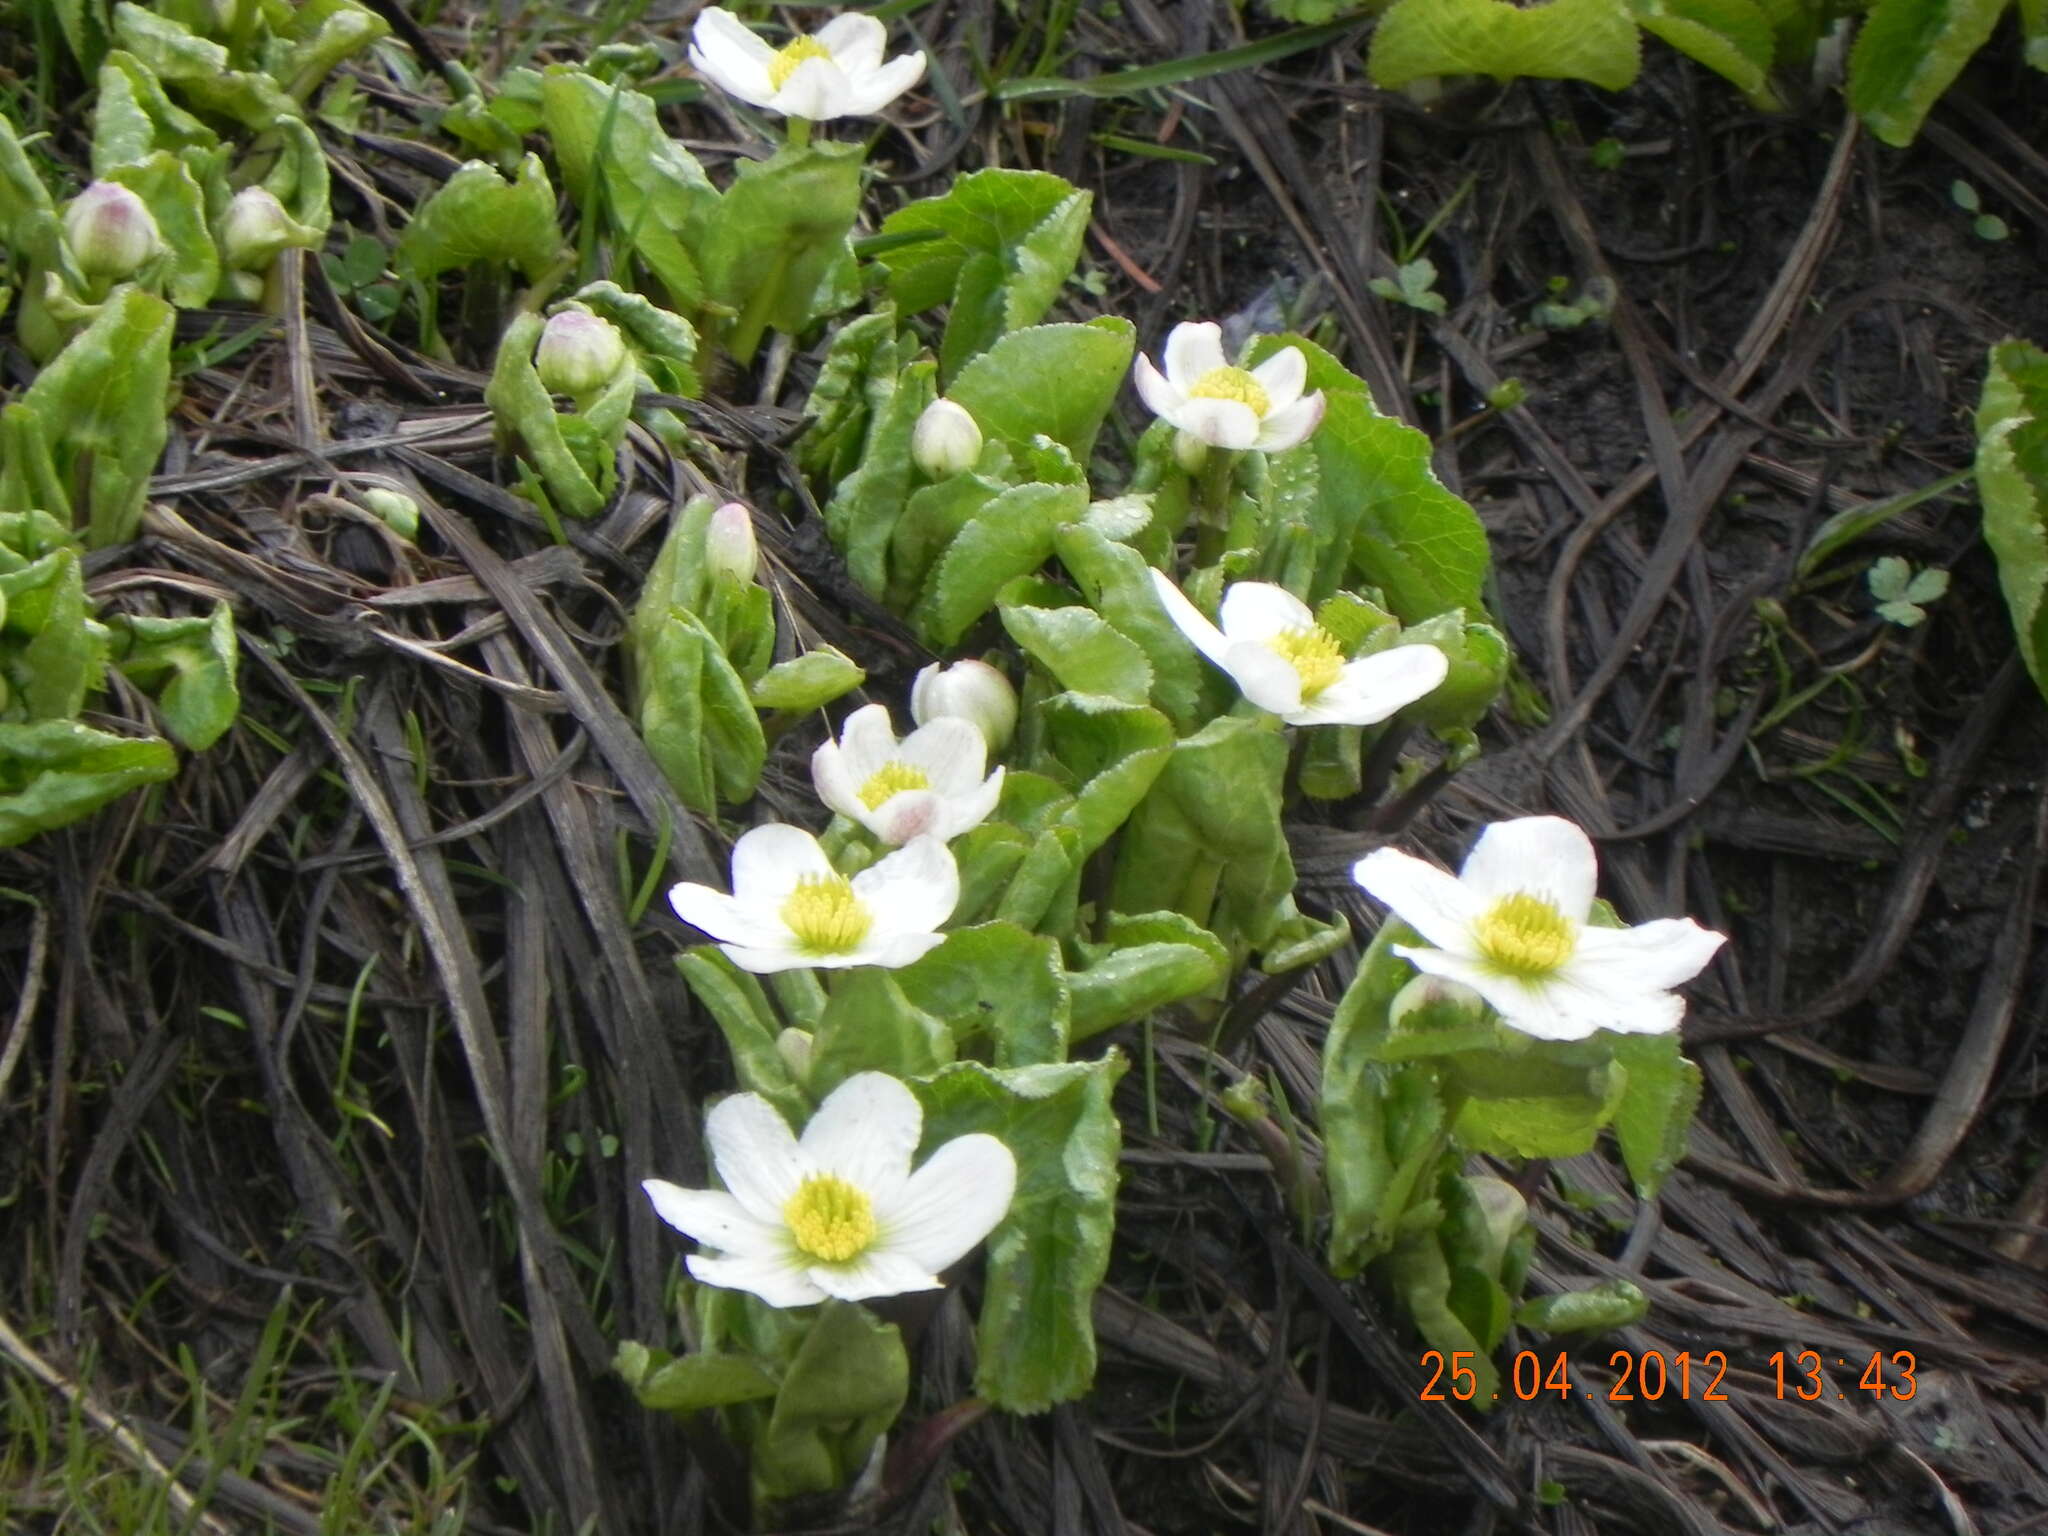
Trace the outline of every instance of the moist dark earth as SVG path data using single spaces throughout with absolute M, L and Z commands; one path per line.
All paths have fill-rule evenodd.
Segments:
M 986 163 L 1054 168 L 1097 193 L 1094 232 L 1067 311 L 1132 315 L 1148 352 L 1180 318 L 1308 331 L 1437 442 L 1436 472 L 1477 508 L 1495 544 L 1492 608 L 1517 650 L 1516 682 L 1480 733 L 1488 752 L 1398 821 L 1339 804 L 1294 828 L 1304 908 L 1374 925 L 1348 864 L 1392 836 L 1454 861 L 1483 822 L 1545 811 L 1575 817 L 1600 840 L 1607 895 L 1628 918 L 1688 911 L 1733 940 L 1694 996 L 1686 1037 L 1708 1080 L 1691 1159 L 1647 1210 L 1605 1153 L 1514 1171 L 1540 1225 L 1537 1290 L 1625 1274 L 1652 1299 L 1642 1325 L 1567 1346 L 1577 1394 L 1470 1410 L 1425 1400 L 1421 1347 L 1370 1284 L 1332 1282 L 1215 1094 L 1237 1074 L 1311 1105 L 1319 1044 L 1351 962 L 1319 966 L 1218 1053 L 1172 1026 L 1120 1033 L 1127 1160 L 1093 1396 L 1045 1416 L 966 1429 L 882 1528 L 984 1532 L 1791 1533 L 2012 1536 L 2048 1528 L 2048 971 L 2037 877 L 2048 831 L 2048 708 L 2021 669 L 1969 483 L 1903 510 L 1802 569 L 1826 519 L 1967 468 L 1986 347 L 2010 334 L 2048 340 L 2048 92 L 2003 31 L 1904 152 L 1862 134 L 1830 90 L 1770 117 L 1659 47 L 1627 93 L 1547 82 L 1455 87 L 1429 109 L 1366 84 L 1355 43 L 1137 98 L 1004 105 L 974 94 L 973 61 L 1022 25 L 1010 11 L 973 3 L 917 14 L 966 118 L 906 109 L 876 145 L 887 200 Z M 489 329 L 432 363 L 397 322 L 385 342 L 423 391 L 408 397 L 316 317 L 309 333 L 329 429 L 384 444 L 351 458 L 439 497 L 468 530 L 407 555 L 337 516 L 329 474 L 296 450 L 280 335 L 189 379 L 156 497 L 182 518 L 93 563 L 102 588 L 151 570 L 215 585 L 269 644 L 244 662 L 245 724 L 163 796 L 0 855 L 0 882 L 46 903 L 0 907 L 0 985 L 27 1034 L 0 1171 L 4 1311 L 137 1425 L 166 1465 L 192 1448 L 179 1348 L 231 1400 L 287 1284 L 303 1319 L 280 1390 L 305 1415 L 396 1368 L 405 1398 L 475 1456 L 465 1530 L 640 1533 L 717 1529 L 703 1465 L 604 1371 L 612 1340 L 663 1337 L 666 1247 L 635 1203 L 638 1171 L 702 1175 L 694 1105 L 729 1086 L 716 1037 L 671 972 L 680 929 L 656 912 L 629 931 L 612 881 L 621 848 L 643 869 L 653 840 L 587 698 L 619 680 L 615 640 L 670 496 L 712 479 L 787 517 L 780 595 L 802 622 L 899 685 L 923 659 L 906 635 L 852 604 L 782 456 L 819 348 L 808 338 L 775 400 L 737 379 L 694 420 L 723 458 L 696 467 L 647 460 L 573 560 L 509 568 L 549 542 L 515 498 L 479 411 Z M 530 1171 L 572 1243 L 545 1274 L 520 1272 L 506 1185 L 482 1150 L 476 1071 L 417 926 L 423 909 L 465 929 Z M 1137 1 L 1075 20 L 1068 74 L 1094 74 L 1230 46 L 1259 18 Z M 284 1444 L 216 1483 L 228 1529 L 319 1530 L 319 1469 Z M 918 1417 L 966 1394 L 971 1314 L 951 1296 L 898 1307 L 919 1348 Z M 1724 1400 L 1611 1401 L 1616 1359 L 1725 1357 Z M 1917 627 L 1879 618 L 1865 575 L 1886 554 L 1952 575 Z M 1403 242 L 1454 201 L 1427 246 L 1447 308 L 1439 318 L 1375 295 Z M 330 148 L 399 205 L 432 185 L 372 143 Z M 774 814 L 799 808 L 815 729 L 783 738 L 763 789 Z M 487 626 L 455 652 L 485 687 L 366 632 L 361 612 L 415 643 Z M 1779 1399 L 1771 1358 L 1811 1349 L 1830 1362 L 1821 1400 Z M 341 1012 L 363 976 L 377 1037 L 337 1087 Z M 720 175 L 734 124 L 703 105 L 670 122 Z M 696 827 L 668 855 L 679 877 L 717 880 L 723 853 Z M 1534 326 L 1537 305 L 1595 291 L 1613 304 L 1570 330 Z M 374 608 L 401 584 L 469 576 L 455 603 Z M 1856 1386 L 1869 1358 L 1916 1362 L 1910 1399 Z M 1106 133 L 1200 151 L 1210 165 L 1133 156 L 1095 140 Z M 618 929 L 540 920 L 508 884 L 560 915 L 610 900 Z M 1960 179 L 2009 230 L 1986 240 L 1953 197 Z M 400 902 L 393 843 L 410 848 L 428 897 Z M 439 1474 L 389 1433 L 379 1445 L 420 1485 Z M 506 695 L 544 686 L 567 713 L 521 713 Z M 399 448 L 386 435 L 440 421 L 449 433 Z M 462 30 L 444 14 L 429 35 L 459 54 Z M 29 1504 L 23 1528 L 52 1529 L 58 1506 Z M 680 17 L 644 23 L 672 49 Z M 1513 1335 L 1547 1365 L 1561 1345 Z

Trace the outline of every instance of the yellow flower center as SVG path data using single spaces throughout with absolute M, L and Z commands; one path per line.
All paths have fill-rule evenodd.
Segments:
M 1576 928 L 1552 903 L 1525 892 L 1518 892 L 1499 901 L 1475 924 L 1474 935 L 1482 952 L 1499 970 L 1524 979 L 1535 979 L 1553 973 L 1568 960 L 1576 948 Z
M 799 1251 L 826 1264 L 843 1264 L 857 1257 L 873 1243 L 878 1231 L 871 1200 L 866 1193 L 833 1174 L 813 1174 L 805 1179 L 783 1208 L 783 1218 Z
M 869 778 L 858 791 L 858 796 L 868 809 L 875 810 L 898 793 L 929 789 L 931 785 L 928 776 L 921 770 L 899 760 L 891 760 Z
M 830 51 L 812 36 L 800 35 L 777 51 L 767 67 L 772 87 L 780 91 L 801 64 L 812 59 L 831 59 Z
M 1318 624 L 1282 630 L 1268 642 L 1271 649 L 1294 667 L 1300 679 L 1302 699 L 1306 703 L 1325 690 L 1341 676 L 1344 664 L 1343 652 L 1337 638 Z
M 1248 406 L 1262 419 L 1269 413 L 1271 407 L 1270 396 L 1252 373 L 1242 368 L 1227 366 L 1206 371 L 1188 390 L 1190 398 L 1208 398 L 1238 401 Z
M 805 949 L 818 954 L 844 954 L 856 948 L 872 926 L 873 915 L 853 893 L 850 883 L 843 875 L 803 875 L 781 908 L 780 917 Z

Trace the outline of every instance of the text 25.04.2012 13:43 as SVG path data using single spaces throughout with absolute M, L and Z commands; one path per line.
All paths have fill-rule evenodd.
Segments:
M 1616 1378 L 1601 1391 L 1598 1384 L 1584 1388 L 1573 1383 L 1571 1356 L 1562 1351 L 1546 1356 L 1524 1349 L 1515 1354 L 1508 1374 L 1490 1400 L 1532 1401 L 1545 1395 L 1601 1397 L 1613 1403 L 1675 1399 L 1725 1402 L 1729 1358 L 1725 1352 L 1613 1351 L 1606 1365 Z M 1769 1356 L 1777 1400 L 1816 1401 L 1828 1396 L 1845 1401 L 1852 1391 L 1907 1401 L 1917 1392 L 1915 1355 L 1910 1351 L 1874 1351 L 1864 1362 L 1838 1356 L 1831 1363 L 1843 1372 L 1862 1367 L 1853 1385 L 1835 1386 L 1826 1374 L 1829 1361 L 1812 1349 L 1793 1352 L 1779 1351 Z M 1421 1365 L 1432 1374 L 1418 1394 L 1422 1401 L 1474 1401 L 1480 1382 L 1472 1364 L 1474 1352 L 1428 1350 L 1421 1357 Z

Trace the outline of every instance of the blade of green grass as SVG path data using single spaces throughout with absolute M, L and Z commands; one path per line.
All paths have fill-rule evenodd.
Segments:
M 1006 81 L 996 86 L 993 93 L 998 100 L 1057 99 L 1078 95 L 1105 98 L 1125 96 L 1270 63 L 1319 46 L 1359 30 L 1360 22 L 1354 18 L 1293 30 L 1237 47 L 1083 79 L 1033 78 Z

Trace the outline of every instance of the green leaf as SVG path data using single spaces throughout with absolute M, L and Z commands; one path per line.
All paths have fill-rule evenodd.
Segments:
M 881 228 L 882 236 L 933 236 L 886 250 L 878 258 L 888 273 L 891 296 L 906 313 L 951 303 L 940 352 L 941 378 L 951 380 L 966 361 L 988 348 L 1000 335 L 1040 321 L 1077 260 L 1093 199 L 1059 177 L 1041 172 L 995 168 L 960 175 L 944 195 L 915 202 L 888 216 Z
M 955 1059 L 954 1036 L 944 1022 L 912 1003 L 892 971 L 866 966 L 843 970 L 834 977 L 828 1000 L 815 1035 L 806 1086 L 821 1099 L 856 1072 L 873 1070 L 904 1079 L 923 1078 Z
M 2008 0 L 1875 0 L 1850 53 L 1847 92 L 1850 104 L 1882 141 L 1900 148 L 1912 143 L 1926 115 L 1972 57 L 1991 36 Z
M 1007 487 L 1003 481 L 965 472 L 918 488 L 909 494 L 890 532 L 887 559 L 889 604 L 900 611 L 911 607 L 929 579 L 934 563 L 965 526 Z
M 713 945 L 698 945 L 675 957 L 676 966 L 700 1004 L 712 1015 L 725 1039 L 741 1088 L 765 1097 L 791 1126 L 801 1126 L 810 1116 L 812 1105 L 793 1077 L 776 1043 L 778 1030 L 774 1014 L 758 978 L 740 970 Z
M 45 719 L 22 722 L 0 722 L 0 847 L 16 846 L 34 835 L 80 819 L 131 790 L 172 777 L 178 767 L 171 745 L 157 738 L 138 739 L 115 736 L 69 719 Z
M 79 713 L 87 693 L 102 684 L 106 655 L 105 631 L 89 618 L 80 558 L 68 544 L 20 568 L 0 574 L 0 611 L 8 631 L 30 637 L 11 658 L 0 652 L 5 668 L 0 677 L 17 703 L 13 713 L 25 713 L 29 719 L 68 719 Z
M 1679 1037 L 1673 1034 L 1620 1036 L 1614 1047 L 1614 1058 L 1627 1074 L 1623 1093 L 1613 1119 L 1615 1134 L 1638 1194 L 1646 1201 L 1654 1198 L 1685 1154 L 1688 1129 L 1703 1092 L 1700 1069 L 1682 1055 Z
M 1062 1062 L 1066 1057 L 1070 1001 L 1067 978 L 1056 941 L 1003 921 L 954 931 L 930 953 L 896 973 L 905 995 L 920 1009 L 943 1020 L 960 1046 L 983 1037 L 992 1040 L 997 1067 L 1015 1067 Z
M 1055 530 L 1083 516 L 1087 506 L 1086 486 L 1033 483 L 1011 487 L 986 504 L 949 544 L 927 580 L 925 592 L 911 618 L 936 647 L 943 649 L 956 644 L 969 627 L 995 604 L 998 591 L 1012 579 L 1035 570 L 1053 554 Z
M 1449 1359 L 1455 1352 L 1470 1357 L 1465 1361 L 1475 1378 L 1470 1406 L 1488 1412 L 1498 1395 L 1500 1380 L 1484 1330 L 1474 1329 L 1462 1313 L 1473 1308 L 1454 1305 L 1454 1297 L 1461 1288 L 1459 1273 L 1447 1260 L 1434 1222 L 1419 1230 L 1405 1232 L 1384 1262 L 1385 1274 L 1425 1341 Z M 1464 1290 L 1469 1294 L 1474 1279 L 1485 1285 L 1485 1278 L 1466 1272 Z M 1506 1313 L 1505 1295 L 1498 1299 L 1499 1312 Z M 1488 1297 L 1487 1310 L 1491 1313 L 1493 1298 Z M 1505 1316 L 1498 1319 L 1504 1332 Z
M 845 1489 L 864 1467 L 879 1437 L 894 1423 L 908 1396 L 909 1364 L 897 1329 L 855 1303 L 833 1300 L 824 1304 L 799 1348 L 779 1389 L 770 1419 L 751 1448 L 750 1469 L 756 1501 L 766 1509 L 781 1500 Z
M 1095 437 L 1129 373 L 1135 348 L 1135 330 L 1128 320 L 1105 317 L 1084 324 L 1042 324 L 1008 333 L 965 365 L 946 391 L 949 397 L 969 411 L 987 434 L 1023 445 L 1040 433 L 1063 445 L 1080 464 L 1089 461 Z
M 685 1416 L 706 1410 L 773 1398 L 780 1387 L 777 1378 L 759 1361 L 751 1356 L 723 1353 L 700 1353 L 652 1362 L 647 1347 L 629 1342 L 621 1344 L 615 1364 L 643 1408 Z M 650 1363 L 636 1369 L 637 1361 L 629 1364 L 629 1350 L 650 1357 Z
M 634 655 L 635 718 L 646 745 L 681 799 L 692 808 L 711 815 L 719 803 L 737 804 L 751 798 L 765 760 L 766 739 L 746 686 L 720 646 L 696 615 L 684 609 L 670 609 L 667 621 L 653 627 L 653 641 Z
M 555 219 L 555 194 L 539 157 L 528 153 L 514 181 L 508 181 L 484 161 L 468 161 L 419 207 L 394 248 L 394 263 L 400 271 L 422 282 L 430 282 L 442 273 L 485 260 L 511 264 L 530 280 L 538 279 L 558 262 L 565 251 Z
M 87 478 L 88 546 L 98 548 L 129 542 L 140 521 L 151 475 L 167 437 L 167 405 L 174 312 L 170 304 L 129 284 L 116 290 L 85 330 L 71 340 L 8 410 L 9 416 L 25 410 L 40 425 L 58 476 L 69 486 Z
M 239 655 L 231 608 L 220 602 L 209 618 L 168 618 L 126 615 L 112 621 L 117 641 L 123 647 L 117 661 L 123 673 L 153 695 L 171 737 L 190 750 L 202 750 L 214 744 L 236 720 L 241 699 L 236 681 Z
M 1143 556 L 1092 527 L 1071 524 L 1056 531 L 1055 546 L 1062 563 L 1073 576 L 1091 607 L 1139 648 L 1153 672 L 1152 699 L 1179 730 L 1191 729 L 1212 712 L 1205 709 L 1206 663 L 1161 608 Z
M 1629 0 L 1630 9 L 1640 27 L 1727 79 L 1761 110 L 1777 110 L 1782 105 L 1768 83 L 1776 42 L 1770 18 L 1751 0 Z
M 1610 90 L 1621 90 L 1633 82 L 1640 67 L 1640 40 L 1624 0 L 1551 0 L 1524 8 L 1504 0 L 1398 0 L 1381 18 L 1373 35 L 1367 63 L 1372 80 L 1382 88 L 1398 88 L 1420 78 L 1464 74 L 1490 75 L 1503 82 L 1519 77 L 1586 80 Z
M 97 73 L 99 95 L 94 108 L 92 162 L 94 177 L 104 176 L 112 167 L 142 161 L 157 149 L 213 148 L 219 137 L 200 120 L 173 104 L 155 75 L 134 55 L 118 50 L 109 54 Z
M 1648 1300 L 1636 1285 L 1626 1279 L 1614 1278 L 1579 1291 L 1560 1293 L 1533 1299 L 1517 1309 L 1516 1324 L 1549 1334 L 1603 1332 L 1637 1323 L 1648 1313 Z
M 909 447 L 918 417 L 936 395 L 934 363 L 926 360 L 910 363 L 899 375 L 876 368 L 867 377 L 867 428 L 857 467 L 840 480 L 822 511 L 828 533 L 846 558 L 849 574 L 869 594 L 880 598 L 889 586 L 888 558 L 899 519 L 903 517 L 914 473 Z
M 1505 685 L 1513 659 L 1505 636 L 1490 624 L 1467 621 L 1463 612 L 1453 610 L 1409 626 L 1401 634 L 1398 644 L 1431 644 L 1444 653 L 1450 665 L 1444 681 L 1429 694 L 1403 709 L 1399 718 L 1442 734 L 1474 726 L 1483 718 Z
M 1073 1034 L 1077 1041 L 1143 1017 L 1168 1004 L 1214 990 L 1229 974 L 1228 954 L 1214 937 L 1190 922 L 1207 943 L 1167 942 L 1112 943 L 1100 957 L 1070 977 L 1073 999 Z
M 302 116 L 301 106 L 264 72 L 233 70 L 227 48 L 197 35 L 181 24 L 123 0 L 114 9 L 114 40 L 165 84 L 174 87 L 190 103 L 207 113 L 227 117 L 260 134 L 280 119 Z
M 2018 14 L 2026 62 L 2038 70 L 2048 72 L 2048 0 L 2018 0 Z
M 807 426 L 794 451 L 804 472 L 825 488 L 835 488 L 859 463 L 871 418 L 870 381 L 879 376 L 893 388 L 899 364 L 896 356 L 894 307 L 885 305 L 842 326 L 832 338 L 806 406 Z
M 1078 834 L 1078 856 L 1085 859 L 1106 843 L 1141 802 L 1170 761 L 1175 742 L 1171 724 L 1160 713 L 1142 704 L 1128 704 L 1107 695 L 1067 692 L 1046 701 L 1040 710 L 1048 749 L 1081 788 L 1060 814 L 1057 822 Z
M 795 336 L 813 321 L 849 308 L 859 295 L 857 268 L 848 236 L 860 210 L 861 170 L 866 148 L 860 143 L 820 142 L 800 149 L 786 144 L 767 161 L 741 160 L 735 179 L 709 217 L 699 253 L 708 297 L 740 314 L 760 294 L 766 325 Z
M 756 708 L 800 712 L 817 709 L 861 685 L 867 676 L 862 668 L 850 658 L 831 646 L 824 646 L 773 666 L 750 688 L 750 696 Z
M 1153 670 L 1139 646 L 1090 609 L 1078 606 L 1051 609 L 1005 605 L 1001 609 L 1002 623 L 1019 646 L 1048 670 L 1069 691 L 1111 697 L 1127 703 L 1143 704 L 1150 698 Z
M 1578 1065 L 1545 1053 L 1541 1042 L 1513 1055 L 1492 1049 L 1446 1058 L 1442 1068 L 1445 1091 L 1453 1105 L 1452 1132 L 1462 1146 L 1474 1151 L 1525 1157 L 1569 1157 L 1589 1150 L 1617 1107 L 1625 1087 L 1625 1074 L 1606 1067 Z
M 167 250 L 163 266 L 150 269 L 161 273 L 166 294 L 178 307 L 197 308 L 209 303 L 219 282 L 220 261 L 208 227 L 204 195 L 185 165 L 167 150 L 160 150 L 139 163 L 117 166 L 107 170 L 106 179 L 132 189 L 150 209 Z
M 1996 558 L 2000 582 L 2018 639 L 2021 656 L 2042 694 L 2048 697 L 2048 353 L 2023 340 L 2008 340 L 1993 347 L 1975 423 L 1978 439 L 1975 472 L 1983 509 L 1985 538 Z
M 1121 1133 L 1110 1095 L 1126 1064 L 1115 1051 L 1097 1061 L 1001 1069 L 961 1061 L 914 1088 L 924 1107 L 927 1149 L 969 1132 L 992 1133 L 1011 1147 L 1019 1175 L 1010 1211 L 991 1235 L 978 1329 L 977 1393 L 1010 1413 L 1034 1413 L 1087 1393 L 1097 1364 L 1091 1302 L 1109 1261 Z

